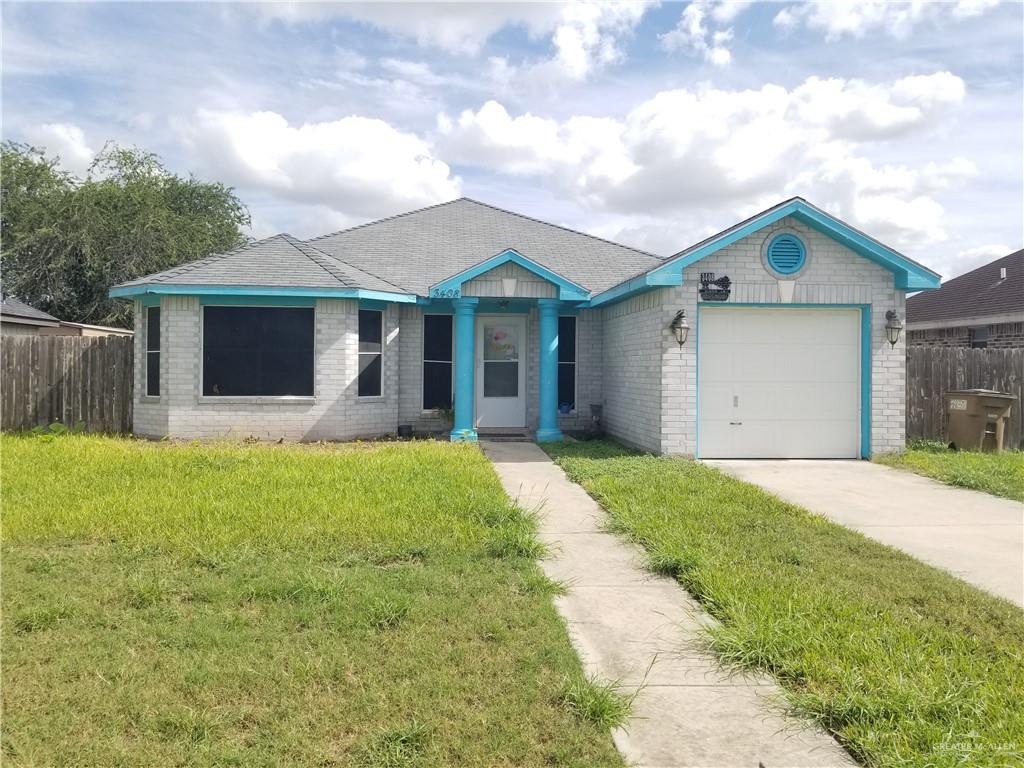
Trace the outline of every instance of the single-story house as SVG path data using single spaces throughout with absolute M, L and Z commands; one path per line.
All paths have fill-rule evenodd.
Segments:
M 523 433 L 543 442 L 596 427 L 622 441 L 654 452 L 702 457 L 861 457 L 904 448 L 905 350 L 900 331 L 906 292 L 938 287 L 940 276 L 798 197 L 787 200 L 667 258 L 463 198 L 304 241 L 283 233 L 212 257 L 115 286 L 109 295 L 133 300 L 136 320 L 135 432 L 143 436 L 192 438 L 243 437 L 331 440 L 445 430 L 452 440 L 472 441 L 489 434 Z
M 73 336 L 108 336 L 112 335 L 131 336 L 134 332 L 128 329 L 77 323 L 61 320 L 47 313 L 10 296 L 4 296 L 0 301 L 0 335 L 7 336 L 46 335 Z
M 937 290 L 910 296 L 907 301 L 907 343 L 911 346 L 989 348 L 1024 348 L 1024 248 L 977 268 L 946 282 Z

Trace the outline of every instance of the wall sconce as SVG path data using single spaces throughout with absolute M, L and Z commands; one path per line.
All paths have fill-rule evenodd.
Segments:
M 893 348 L 898 341 L 900 334 L 903 328 L 903 323 L 895 310 L 889 310 L 886 314 L 886 326 L 885 326 L 887 338 Z
M 670 327 L 680 348 L 684 345 L 687 339 L 689 331 L 689 325 L 686 316 L 685 310 L 679 310 L 672 321 Z

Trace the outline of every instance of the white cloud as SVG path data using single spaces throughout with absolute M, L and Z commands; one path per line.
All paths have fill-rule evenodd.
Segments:
M 82 129 L 75 124 L 67 123 L 45 123 L 27 130 L 27 137 L 30 143 L 46 150 L 47 156 L 59 155 L 61 167 L 77 176 L 84 177 L 97 152 L 89 144 Z
M 707 61 L 717 66 L 725 66 L 731 63 L 732 58 L 728 45 L 733 37 L 733 28 L 715 28 L 729 23 L 753 3 L 745 2 L 725 2 L 713 0 L 694 0 L 685 7 L 675 28 L 659 36 L 662 47 L 669 51 L 687 51 L 700 55 Z
M 945 16 L 961 19 L 980 15 L 999 4 L 997 0 L 960 0 L 956 2 L 934 2 L 930 0 L 912 0 L 908 2 L 892 2 L 888 0 L 809 0 L 800 4 L 788 6 L 779 11 L 774 18 L 775 25 L 787 31 L 803 24 L 812 29 L 823 31 L 827 40 L 836 40 L 845 36 L 861 38 L 874 29 L 880 30 L 898 39 L 906 38 L 917 25 L 925 21 L 940 19 Z
M 940 271 L 946 280 L 964 273 L 1011 253 L 1014 249 L 1002 243 L 996 244 L 986 244 L 966 249 L 959 252 L 948 261 L 948 266 Z
M 772 84 L 756 90 L 681 89 L 661 92 L 620 117 L 575 116 L 561 121 L 528 113 L 514 116 L 495 100 L 456 117 L 439 119 L 440 148 L 446 159 L 512 175 L 537 177 L 586 207 L 606 215 L 634 216 L 664 230 L 665 221 L 700 221 L 705 213 L 727 210 L 731 217 L 757 211 L 789 195 L 802 194 L 880 236 L 904 243 L 936 242 L 946 238 L 944 210 L 933 196 L 935 192 L 978 173 L 972 162 L 959 158 L 919 165 L 874 163 L 865 156 L 868 146 L 895 137 L 927 135 L 948 109 L 964 99 L 963 81 L 946 72 L 876 84 L 853 80 L 810 78 L 792 90 Z
M 267 111 L 249 113 L 200 109 L 189 123 L 180 126 L 181 135 L 194 160 L 213 176 L 244 189 L 271 193 L 280 198 L 308 204 L 321 204 L 349 216 L 374 217 L 444 201 L 459 196 L 460 182 L 421 137 L 400 131 L 383 120 L 352 116 L 333 121 L 306 123 L 292 127 L 282 115 Z

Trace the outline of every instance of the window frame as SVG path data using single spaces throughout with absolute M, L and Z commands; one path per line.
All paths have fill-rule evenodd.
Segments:
M 145 306 L 144 361 L 144 397 L 159 400 L 162 392 L 161 357 L 163 337 L 161 305 L 157 304 Z M 154 350 L 150 349 L 150 312 L 154 310 L 158 311 L 157 323 L 159 330 L 159 346 Z M 154 353 L 157 357 L 157 391 L 154 395 L 150 393 L 149 358 Z
M 384 368 L 384 351 L 386 346 L 385 325 L 384 320 L 385 310 L 371 307 L 358 307 L 356 321 L 357 339 L 356 343 L 357 351 L 356 384 L 356 390 L 357 400 L 366 402 L 367 401 L 382 400 L 384 396 L 384 385 L 385 381 Z M 379 314 L 380 330 L 380 352 L 363 352 L 358 349 L 360 343 L 359 338 L 359 315 L 364 312 L 373 312 Z M 361 358 L 365 355 L 379 356 L 381 369 L 379 389 L 378 394 L 364 395 L 359 393 L 359 381 L 362 369 Z
M 573 406 L 568 415 L 573 415 L 577 413 L 578 409 L 578 391 L 579 349 L 578 341 L 579 333 L 579 320 L 577 315 L 559 315 L 559 322 L 564 318 L 572 318 L 573 322 L 573 340 L 574 358 L 572 362 L 567 362 L 556 361 L 559 374 L 562 365 L 572 365 L 574 370 L 573 391 Z M 561 403 L 557 403 L 555 407 L 560 407 Z M 559 338 L 559 346 L 561 346 L 561 338 Z M 557 376 L 556 378 L 556 388 L 557 386 Z
M 198 360 L 199 372 L 199 387 L 197 395 L 200 402 L 211 403 L 244 403 L 263 402 L 308 403 L 316 402 L 318 388 L 316 363 L 318 355 L 317 328 L 318 315 L 315 304 L 305 305 L 277 304 L 244 304 L 213 302 L 200 304 L 199 331 L 199 356 Z M 217 307 L 263 309 L 310 309 L 313 313 L 313 346 L 312 350 L 313 366 L 313 387 L 311 395 L 205 395 L 205 312 L 207 307 Z
M 968 347 L 972 349 L 987 349 L 990 338 L 989 326 L 973 326 L 968 328 Z
M 421 414 L 433 414 L 437 408 L 427 408 L 425 404 L 425 378 L 426 362 L 450 364 L 451 378 L 450 388 L 452 395 L 452 402 L 450 407 L 454 408 L 454 368 L 455 346 L 455 327 L 454 314 L 442 312 L 424 312 L 422 317 L 421 350 L 421 380 L 420 384 L 421 404 Z M 451 361 L 426 359 L 426 320 L 427 316 L 438 316 L 451 318 Z

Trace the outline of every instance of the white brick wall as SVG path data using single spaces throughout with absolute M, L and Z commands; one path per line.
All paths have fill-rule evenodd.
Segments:
M 905 348 L 903 339 L 892 349 L 885 337 L 885 312 L 893 307 L 904 318 L 905 294 L 894 288 L 893 275 L 885 269 L 789 217 L 685 269 L 683 286 L 661 289 L 648 295 L 649 308 L 628 312 L 632 300 L 605 309 L 606 366 L 605 375 L 606 423 L 610 434 L 642 447 L 670 454 L 694 455 L 696 448 L 697 399 L 696 361 L 699 273 L 708 272 L 729 276 L 734 283 L 729 303 L 778 303 L 778 283 L 762 264 L 761 246 L 777 229 L 795 230 L 810 248 L 809 263 L 797 279 L 793 302 L 823 304 L 870 304 L 872 344 L 872 453 L 901 450 L 905 439 Z M 689 340 L 681 351 L 668 328 L 677 310 L 685 308 L 691 329 Z M 651 369 L 651 338 L 660 354 L 660 376 L 654 376 Z M 617 359 L 637 362 L 619 371 L 608 363 Z M 660 423 L 652 417 L 650 401 L 660 402 Z M 634 335 L 636 349 L 631 350 L 626 342 Z

